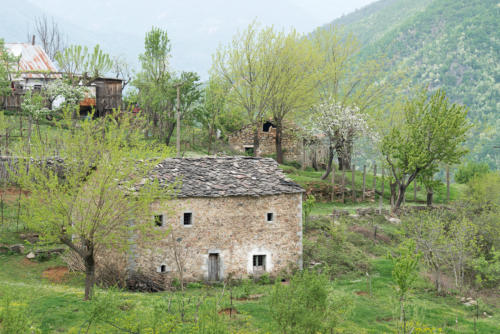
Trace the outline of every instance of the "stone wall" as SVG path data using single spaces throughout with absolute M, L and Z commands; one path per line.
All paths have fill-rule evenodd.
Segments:
M 292 266 L 302 267 L 302 194 L 284 194 L 280 195 L 256 197 L 190 198 L 173 200 L 155 204 L 153 208 L 157 215 L 163 215 L 163 227 L 155 227 L 161 233 L 165 232 L 165 238 L 153 245 L 134 247 L 129 265 L 129 269 L 164 277 L 177 277 L 177 266 L 175 260 L 175 250 L 184 264 L 184 278 L 188 280 L 208 280 L 208 270 L 209 254 L 218 254 L 220 266 L 219 279 L 230 277 L 240 278 L 255 274 L 253 264 L 253 255 L 265 255 L 265 271 L 274 276 Z M 185 212 L 192 212 L 192 225 L 184 225 L 183 218 Z M 268 222 L 267 213 L 273 213 L 273 222 Z M 151 223 L 155 224 L 152 216 Z M 163 269 L 165 273 L 158 273 Z
M 315 165 L 325 166 L 328 158 L 328 146 L 321 139 L 304 145 L 303 140 L 297 133 L 298 130 L 293 128 L 293 126 L 283 129 L 282 147 L 284 154 L 284 159 L 289 162 L 294 161 L 298 162 L 308 167 Z M 228 141 L 231 148 L 236 151 L 244 153 L 246 148 L 253 148 L 253 131 L 251 126 L 247 126 L 238 131 L 233 133 L 228 136 Z M 276 152 L 275 140 L 276 136 L 276 128 L 270 127 L 268 132 L 263 131 L 263 127 L 259 129 L 259 139 L 260 139 L 258 156 L 263 156 L 274 155 Z
M 284 154 L 284 159 L 288 161 L 301 161 L 302 153 L 302 140 L 294 135 L 292 130 L 284 128 L 282 140 L 282 147 Z M 253 129 L 251 126 L 247 126 L 228 136 L 230 146 L 233 149 L 240 152 L 245 152 L 245 148 L 249 147 L 253 147 Z M 275 143 L 276 137 L 276 128 L 270 126 L 267 132 L 263 131 L 263 126 L 259 130 L 259 150 L 258 155 L 261 156 L 272 155 L 276 153 Z

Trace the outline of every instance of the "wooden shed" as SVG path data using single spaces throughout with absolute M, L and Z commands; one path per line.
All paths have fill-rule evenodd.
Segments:
M 122 95 L 123 81 L 122 79 L 101 77 L 94 80 L 92 84 L 96 86 L 96 110 L 99 115 L 103 115 L 113 110 L 122 107 Z

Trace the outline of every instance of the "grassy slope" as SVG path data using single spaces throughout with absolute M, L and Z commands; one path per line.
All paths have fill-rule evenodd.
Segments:
M 85 320 L 85 313 L 90 304 L 83 301 L 83 277 L 79 274 L 70 274 L 63 283 L 52 283 L 42 277 L 42 272 L 47 268 L 62 265 L 61 259 L 54 259 L 43 263 L 28 262 L 20 255 L 0 255 L 0 301 L 8 293 L 18 304 L 27 306 L 29 317 L 44 333 L 63 333 L 81 326 Z M 363 248 L 371 262 L 372 296 L 368 294 L 369 290 L 365 277 L 352 277 L 338 279 L 331 283 L 334 291 L 342 291 L 352 296 L 354 305 L 353 312 L 342 326 L 346 329 L 346 333 L 393 333 L 397 322 L 397 300 L 393 297 L 393 285 L 391 279 L 391 263 L 382 255 L 373 255 L 373 249 L 378 254 L 383 254 L 384 249 L 390 250 L 392 246 L 384 244 L 375 244 L 371 241 L 362 240 L 359 246 Z M 430 283 L 420 277 L 417 281 L 417 286 L 411 298 L 408 314 L 411 319 L 416 319 L 425 324 L 444 328 L 444 333 L 473 333 L 473 310 L 461 304 L 456 296 L 440 297 L 435 296 Z M 233 328 L 246 327 L 248 332 L 275 332 L 267 303 L 271 285 L 260 285 L 252 284 L 250 288 L 251 294 L 265 294 L 262 298 L 255 301 L 234 301 L 234 305 L 240 314 L 232 324 Z M 156 300 L 174 297 L 174 303 L 179 302 L 181 298 L 186 302 L 191 302 L 188 313 L 192 313 L 196 302 L 201 295 L 213 295 L 222 293 L 220 287 L 188 289 L 184 294 L 180 292 L 171 293 L 167 292 L 152 294 L 121 292 L 117 291 L 111 293 L 118 295 L 123 304 L 131 303 L 144 310 L 149 310 Z M 493 313 L 493 317 L 481 317 L 478 323 L 478 333 L 496 333 L 496 327 L 500 320 L 499 309 L 481 302 L 481 312 Z M 385 222 L 381 227 L 382 231 L 394 230 L 395 226 Z M 242 294 L 242 287 L 235 287 L 233 293 L 236 298 Z M 220 304 L 225 307 L 229 305 L 227 294 Z M 103 293 L 99 288 L 97 293 Z
M 364 202 L 359 201 L 361 194 L 363 175 L 362 171 L 355 171 L 355 186 L 358 202 L 353 203 L 350 196 L 346 196 L 346 203 L 344 204 L 338 200 L 334 202 L 319 202 L 313 207 L 312 215 L 321 214 L 330 214 L 334 208 L 345 209 L 352 211 L 358 208 L 374 207 L 379 208 L 378 195 L 376 202 L 368 200 Z M 316 171 L 309 169 L 303 171 L 290 166 L 286 166 L 282 165 L 281 167 L 290 178 L 306 189 L 310 189 L 310 184 L 323 184 L 327 186 L 331 186 L 331 176 L 326 180 L 321 180 L 322 171 Z M 411 184 L 407 191 L 407 200 L 406 205 L 421 205 L 425 203 L 426 193 L 424 189 L 418 189 L 417 194 L 417 201 L 413 203 L 413 184 Z M 444 204 L 446 201 L 446 187 L 443 183 L 435 190 L 434 197 L 435 204 Z M 463 185 L 451 183 L 450 188 L 450 200 L 458 199 L 463 191 L 464 187 Z M 386 209 L 390 207 L 390 191 L 388 182 L 386 177 L 384 183 L 384 197 L 383 202 Z M 373 188 L 373 171 L 367 171 L 366 180 L 366 189 L 369 190 Z M 346 187 L 350 188 L 352 177 L 351 172 L 346 172 Z M 376 176 L 376 189 L 381 190 L 382 180 L 381 174 Z M 335 184 L 341 184 L 341 175 L 337 172 Z

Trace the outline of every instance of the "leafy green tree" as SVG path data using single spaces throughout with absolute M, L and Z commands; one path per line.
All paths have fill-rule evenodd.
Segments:
M 416 251 L 416 245 L 413 240 L 409 240 L 404 244 L 400 246 L 398 250 L 399 254 L 396 257 L 389 253 L 388 256 L 392 261 L 393 264 L 392 277 L 397 286 L 396 291 L 400 305 L 400 320 L 402 324 L 403 334 L 407 333 L 406 326 L 406 320 L 407 322 L 405 307 L 407 297 L 417 277 L 417 269 L 420 255 Z
M 203 92 L 203 108 L 200 109 L 199 118 L 208 134 L 208 142 L 207 146 L 208 154 L 210 154 L 212 150 L 212 144 L 216 135 L 218 130 L 222 127 L 220 120 L 222 114 L 225 112 L 226 102 L 225 94 L 227 93 L 227 89 L 220 80 L 213 76 L 212 76 L 209 81 Z
M 275 41 L 283 37 L 283 33 L 277 33 L 273 27 L 259 29 L 257 24 L 253 22 L 243 32 L 236 34 L 227 46 L 219 48 L 214 57 L 211 73 L 220 78 L 229 86 L 228 103 L 232 108 L 243 111 L 246 115 L 246 120 L 253 128 L 253 143 L 254 155 L 259 155 L 259 131 L 263 118 L 269 111 L 272 96 L 275 90 L 276 84 L 280 74 L 278 64 L 280 60 L 275 51 L 278 45 Z
M 30 196 L 24 199 L 27 210 L 25 219 L 30 229 L 40 234 L 43 241 L 64 243 L 85 265 L 85 299 L 91 299 L 95 278 L 95 268 L 99 258 L 95 255 L 100 251 L 111 248 L 118 251 L 126 251 L 133 240 L 130 236 L 134 234 L 154 236 L 152 230 L 150 205 L 154 199 L 165 194 L 165 190 L 160 189 L 156 183 L 149 180 L 148 176 L 159 160 L 151 157 L 164 157 L 169 153 L 152 142 L 142 140 L 143 136 L 141 129 L 140 118 L 125 114 L 108 116 L 97 120 L 87 120 L 80 123 L 76 128 L 71 126 L 73 121 L 66 112 L 54 139 L 46 144 L 33 140 L 31 154 L 18 151 L 18 157 L 30 156 L 34 159 L 20 159 L 18 182 L 22 188 L 30 192 Z
M 470 126 L 466 117 L 467 111 L 465 107 L 457 104 L 450 104 L 444 91 L 438 90 L 429 98 L 426 91 L 422 90 L 415 98 L 408 100 L 404 108 L 401 122 L 394 123 L 391 129 L 383 138 L 381 144 L 381 151 L 398 187 L 398 195 L 393 208 L 398 211 L 403 203 L 406 189 L 416 177 L 432 168 L 438 163 L 450 164 L 457 163 L 466 152 L 462 146 Z
M 4 44 L 4 40 L 0 38 L 0 97 L 6 97 L 12 93 L 11 83 L 14 76 L 16 72 L 16 66 L 18 58 L 9 53 Z
M 159 28 L 154 27 L 145 36 L 145 52 L 139 56 L 142 70 L 138 74 L 132 85 L 138 89 L 137 99 L 140 106 L 146 115 L 153 135 L 164 142 L 168 146 L 177 122 L 176 116 L 177 106 L 177 90 L 176 85 L 180 84 L 180 109 L 179 111 L 181 120 L 186 119 L 190 119 L 193 107 L 200 98 L 201 95 L 199 77 L 195 72 L 183 72 L 178 76 L 170 70 L 169 63 L 171 47 L 167 32 Z
M 488 164 L 484 162 L 478 162 L 470 161 L 466 163 L 459 166 L 457 171 L 455 175 L 455 180 L 457 183 L 464 184 L 468 183 L 473 177 L 479 176 L 488 173 L 490 169 Z
M 61 70 L 73 86 L 78 85 L 81 80 L 84 86 L 91 82 L 97 78 L 111 71 L 113 64 L 111 57 L 101 49 L 98 44 L 94 46 L 93 51 L 89 51 L 88 46 L 72 45 L 64 49 L 64 51 L 56 53 L 55 58 L 58 65 Z
M 275 47 L 269 50 L 277 60 L 278 71 L 276 73 L 277 77 L 274 84 L 273 92 L 270 97 L 270 109 L 276 128 L 275 146 L 276 148 L 276 159 L 278 163 L 284 163 L 282 144 L 284 121 L 293 118 L 303 118 L 303 113 L 309 110 L 317 100 L 316 88 L 317 84 L 317 75 L 314 71 L 319 61 L 319 56 L 310 40 L 300 35 L 294 29 L 287 34 L 279 33 L 274 40 Z

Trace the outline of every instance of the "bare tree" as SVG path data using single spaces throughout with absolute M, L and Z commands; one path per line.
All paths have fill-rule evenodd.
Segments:
M 132 79 L 133 75 L 132 70 L 130 66 L 124 58 L 125 57 L 119 56 L 114 56 L 112 60 L 113 63 L 112 68 L 112 72 L 118 80 L 119 79 L 123 79 L 122 90 L 126 87 L 126 86 Z
M 58 25 L 55 21 L 53 17 L 49 20 L 49 19 L 46 15 L 42 15 L 44 16 L 35 17 L 33 24 L 33 33 L 30 29 L 28 32 L 28 42 L 33 42 L 33 36 L 36 36 L 36 40 L 40 43 L 44 50 L 52 61 L 55 61 L 55 56 L 58 52 L 62 52 L 65 47 L 65 38 Z
M 171 231 L 170 236 L 169 247 L 174 259 L 177 272 L 180 285 L 183 292 L 184 288 L 184 273 L 187 257 L 188 248 L 181 244 L 182 238 L 176 237 L 173 231 Z

